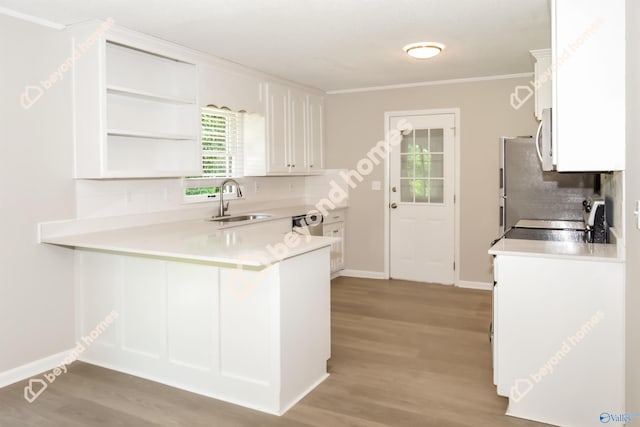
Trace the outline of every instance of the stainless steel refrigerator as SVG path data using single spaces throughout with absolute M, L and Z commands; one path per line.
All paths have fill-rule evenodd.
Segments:
M 514 226 L 520 219 L 549 220 L 582 221 L 583 207 L 581 202 L 594 194 L 594 173 L 561 173 L 553 171 L 543 171 L 537 155 L 534 139 L 530 137 L 520 137 L 514 138 L 502 137 L 500 141 L 500 225 L 503 232 Z

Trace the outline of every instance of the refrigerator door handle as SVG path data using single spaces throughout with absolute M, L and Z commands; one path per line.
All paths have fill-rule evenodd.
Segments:
M 540 148 L 541 143 L 540 138 L 541 140 L 541 134 L 542 130 L 543 122 L 541 121 L 538 127 L 536 134 L 535 142 L 537 154 L 541 164 L 543 163 L 543 159 L 541 151 L 541 146 Z

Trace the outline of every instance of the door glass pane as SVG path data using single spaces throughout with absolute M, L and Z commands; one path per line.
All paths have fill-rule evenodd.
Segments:
M 417 129 L 402 138 L 400 160 L 400 201 L 404 203 L 444 203 L 444 197 L 444 129 Z
M 429 176 L 430 162 L 430 155 L 426 153 L 418 153 L 414 155 L 415 161 L 415 178 L 426 178 Z
M 430 177 L 435 178 L 443 178 L 444 174 L 443 173 L 443 154 L 430 154 L 431 161 L 430 163 L 431 167 L 430 172 Z
M 401 202 L 407 202 L 412 203 L 414 202 L 413 193 L 413 180 L 407 179 L 401 179 Z
M 412 132 L 406 135 L 403 135 L 401 142 L 401 153 L 412 153 L 413 151 L 414 137 L 414 133 Z
M 414 174 L 414 157 L 412 154 L 406 155 L 402 153 L 400 157 L 401 161 L 400 176 L 402 178 L 412 178 Z
M 437 152 L 443 152 L 443 129 L 430 129 L 430 150 L 432 153 Z
M 429 180 L 419 179 L 414 181 L 413 187 L 415 194 L 415 201 L 418 203 L 429 203 Z
M 444 198 L 443 191 L 443 186 L 444 180 L 437 180 L 433 179 L 435 180 L 430 180 L 430 203 L 443 203 Z
M 415 132 L 415 136 L 416 152 L 428 152 L 429 129 L 417 129 L 413 132 Z

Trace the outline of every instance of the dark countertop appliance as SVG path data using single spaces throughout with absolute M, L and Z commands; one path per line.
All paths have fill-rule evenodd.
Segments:
M 593 243 L 609 243 L 609 233 L 606 215 L 606 204 L 604 199 L 589 198 L 583 201 L 583 207 L 584 211 L 583 216 L 587 234 L 587 241 Z

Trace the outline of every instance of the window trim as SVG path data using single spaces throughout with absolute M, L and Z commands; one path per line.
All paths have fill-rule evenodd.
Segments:
M 219 193 L 209 194 L 187 195 L 186 192 L 188 188 L 198 188 L 219 187 L 224 180 L 230 178 L 238 179 L 242 177 L 244 168 L 243 161 L 244 154 L 243 149 L 243 114 L 240 112 L 235 112 L 230 110 L 209 105 L 200 108 L 201 127 L 200 148 L 200 161 L 204 171 L 204 157 L 208 150 L 204 150 L 202 122 L 204 114 L 212 114 L 219 113 L 220 116 L 229 116 L 234 115 L 236 129 L 231 130 L 234 137 L 234 141 L 225 141 L 227 150 L 219 152 L 221 156 L 230 157 L 235 161 L 231 163 L 236 167 L 230 170 L 226 168 L 226 172 L 224 176 L 200 176 L 182 177 L 183 201 L 186 203 L 198 203 L 215 201 L 219 200 Z M 224 193 L 224 198 L 228 200 L 237 199 L 235 185 L 229 185 Z

